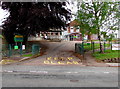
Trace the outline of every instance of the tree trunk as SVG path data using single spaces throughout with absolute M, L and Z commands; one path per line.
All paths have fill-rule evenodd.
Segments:
M 91 35 L 89 33 L 88 38 L 88 40 L 91 40 Z
M 98 36 L 100 47 L 100 53 L 104 53 L 101 41 L 100 35 Z

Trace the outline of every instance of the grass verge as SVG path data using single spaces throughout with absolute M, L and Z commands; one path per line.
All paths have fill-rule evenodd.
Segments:
M 100 61 L 104 59 L 117 58 L 119 58 L 120 57 L 119 54 L 120 50 L 107 50 L 103 53 L 101 53 L 97 52 L 93 53 L 93 55 L 96 59 L 96 60 Z
M 21 56 L 26 57 L 30 57 L 34 55 L 30 54 L 24 54 Z
M 87 45 L 85 42 L 84 47 L 84 49 L 88 51 L 92 50 L 91 47 L 92 46 L 90 42 L 90 45 Z M 100 44 L 99 43 L 95 43 L 94 45 L 94 49 L 99 49 L 100 48 Z M 105 44 L 105 47 L 110 47 L 110 44 Z

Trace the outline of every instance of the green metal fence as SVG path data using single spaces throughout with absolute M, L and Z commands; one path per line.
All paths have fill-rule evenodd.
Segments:
M 14 49 L 15 44 L 2 44 L 2 57 L 8 57 L 16 55 L 20 55 L 30 53 L 34 55 L 40 53 L 40 45 L 36 44 L 27 44 L 26 43 L 25 48 L 23 51 L 21 47 L 23 46 L 19 44 L 17 44 L 18 48 L 19 49 Z

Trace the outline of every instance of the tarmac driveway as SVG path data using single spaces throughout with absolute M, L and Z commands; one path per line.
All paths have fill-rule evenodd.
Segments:
M 46 42 L 41 42 L 42 45 L 47 46 L 47 48 L 48 48 L 44 54 L 44 55 L 41 56 L 27 61 L 23 62 L 17 65 L 38 65 L 45 64 L 49 65 L 47 64 L 52 65 L 64 65 L 68 64 L 72 65 L 77 64 L 75 65 L 79 65 L 83 66 L 82 65 L 81 59 L 78 58 L 73 55 L 73 53 L 75 50 L 75 43 L 78 43 L 78 41 L 76 41 L 66 42 L 68 41 L 64 42 L 66 41 L 60 42 L 50 42 L 44 41 Z

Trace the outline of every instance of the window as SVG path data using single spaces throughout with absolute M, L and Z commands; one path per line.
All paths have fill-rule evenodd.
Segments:
M 78 29 L 76 29 L 76 32 L 80 32 L 80 30 Z
M 73 29 L 75 27 L 71 26 L 70 29 Z
M 54 33 L 57 35 L 58 35 L 58 33 Z
M 53 35 L 53 33 L 50 34 Z

